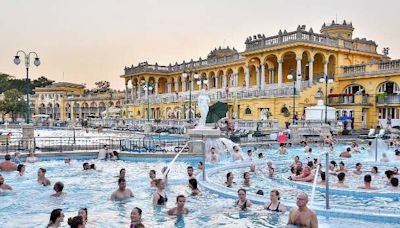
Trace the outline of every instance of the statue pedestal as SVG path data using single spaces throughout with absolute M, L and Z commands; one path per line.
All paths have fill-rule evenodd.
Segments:
M 144 133 L 147 133 L 145 134 L 150 133 L 151 133 L 153 129 L 153 125 L 150 123 L 145 123 L 143 127 Z
M 21 125 L 23 137 L 22 138 L 23 143 L 23 147 L 26 151 L 30 151 L 32 148 L 34 151 L 34 126 L 31 124 L 25 124 Z
M 192 129 L 188 129 L 186 135 L 186 136 L 190 141 L 195 140 L 203 140 L 207 145 L 207 141 L 214 140 L 218 138 L 221 138 L 221 131 L 218 129 L 214 129 L 206 127 L 199 127 L 201 128 Z M 192 153 L 203 153 L 202 149 L 202 145 L 199 143 L 192 143 L 189 148 Z M 206 149 L 207 151 L 207 146 Z

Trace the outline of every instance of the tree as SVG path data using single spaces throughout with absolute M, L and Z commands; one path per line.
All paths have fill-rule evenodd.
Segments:
M 0 102 L 0 110 L 3 114 L 3 116 L 6 114 L 10 113 L 13 122 L 15 121 L 18 113 L 22 113 L 24 109 L 25 104 L 22 98 L 23 94 L 16 89 L 11 89 L 4 92 L 4 98 L 5 99 Z
M 0 73 L 0 94 L 4 93 L 4 92 L 10 88 L 10 84 L 11 84 L 9 80 L 12 76 L 8 75 L 9 74 Z
M 53 84 L 54 82 L 54 81 L 49 79 L 44 76 L 42 76 L 37 79 L 33 80 L 31 85 L 31 89 L 30 93 L 32 94 L 34 92 L 32 92 L 35 88 L 40 87 L 45 87 Z
M 110 86 L 110 82 L 102 80 L 102 81 L 95 82 L 95 86 L 96 86 L 92 91 L 92 92 L 97 93 L 102 93 L 106 92 L 111 91 Z

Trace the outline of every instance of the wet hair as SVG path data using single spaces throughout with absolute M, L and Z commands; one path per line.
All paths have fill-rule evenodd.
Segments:
M 246 195 L 246 190 L 242 188 L 241 188 L 237 190 L 237 194 L 238 193 L 241 191 L 243 191 Z
M 292 167 L 291 168 L 291 173 L 294 174 L 295 172 L 296 171 L 294 166 Z
M 331 162 L 330 160 L 330 164 L 332 164 L 335 168 L 337 165 L 336 161 L 332 160 Z
M 345 150 L 348 152 L 352 151 L 351 150 L 351 148 L 349 147 Z
M 396 149 L 395 151 L 395 155 L 398 156 L 400 155 L 400 150 Z
M 229 178 L 232 174 L 232 172 L 228 172 L 226 176 L 227 180 L 229 179 Z
M 84 164 L 83 162 L 83 167 L 86 167 L 84 166 L 89 165 L 89 163 L 85 162 Z
M 313 168 L 314 164 L 314 162 L 312 161 L 308 161 L 307 166 L 311 168 Z
M 246 176 L 246 174 L 249 174 L 249 172 L 244 172 L 243 175 L 244 180 Z
M 136 207 L 132 208 L 137 210 L 139 215 L 141 216 L 142 214 L 142 209 L 141 209 L 138 207 Z
M 57 219 L 61 216 L 62 210 L 63 209 L 57 208 L 59 209 L 55 209 L 51 212 L 50 216 L 50 220 L 48 225 L 46 226 L 49 227 L 55 223 Z
M 193 189 L 198 189 L 198 184 L 196 179 L 192 178 L 193 179 L 189 179 L 189 181 L 188 181 L 190 185 L 191 185 Z
M 211 147 L 211 150 L 216 149 L 213 147 Z
M 193 171 L 193 167 L 192 166 L 188 166 L 187 169 L 192 169 Z
M 68 226 L 69 224 L 71 228 L 78 228 L 79 226 L 84 224 L 84 221 L 82 216 L 76 216 L 72 218 L 69 218 L 68 221 Z
M 364 176 L 364 182 L 370 183 L 372 180 L 372 179 L 371 175 L 368 174 Z
M 258 158 L 261 158 L 263 155 L 263 153 L 259 153 L 258 156 Z
M 343 181 L 345 177 L 345 173 L 341 172 L 337 175 L 339 181 Z
M 399 185 L 399 179 L 395 177 L 394 177 L 390 179 L 390 182 L 393 187 L 398 187 Z
M 370 147 L 372 145 L 372 141 L 369 141 L 368 144 Z
M 103 145 L 103 148 L 106 148 L 107 146 L 108 145 Z
M 155 175 L 156 173 L 156 171 L 154 170 L 150 170 L 150 174 L 151 173 Z
M 372 169 L 374 169 L 377 174 L 378 172 L 378 167 L 377 166 L 373 166 Z
M 250 149 L 246 151 L 248 152 L 246 153 L 251 153 L 253 151 Z
M 203 162 L 201 161 L 199 161 L 199 163 L 202 167 L 203 166 Z
M 121 175 L 122 171 L 127 171 L 125 170 L 127 169 L 123 168 L 119 170 L 121 171 L 119 172 Z
M 312 152 L 312 148 L 309 148 L 308 151 L 309 152 L 311 153 Z
M 259 195 L 264 195 L 264 192 L 261 190 L 259 190 L 255 193 Z
M 391 170 L 386 170 L 385 173 L 386 176 L 389 180 L 393 175 L 393 171 Z
M 40 171 L 44 173 L 46 173 L 46 169 L 44 168 L 39 168 Z
M 338 164 L 344 166 L 345 166 L 344 162 L 342 161 Z
M 283 147 L 285 144 L 284 143 L 280 143 L 280 147 Z
M 321 172 L 320 176 L 321 178 L 321 180 L 325 181 L 325 172 Z
M 11 160 L 11 155 L 7 154 L 5 156 L 5 160 Z
M 361 165 L 362 164 L 358 162 L 357 164 L 356 162 L 356 167 Z
M 178 195 L 176 198 L 176 202 L 180 201 L 179 200 L 179 198 L 185 198 L 185 196 L 181 194 L 182 195 Z
M 159 179 L 161 178 L 154 180 L 155 185 L 157 186 L 161 183 L 163 179 Z
M 90 167 L 90 169 L 95 169 L 95 164 L 91 164 Z
M 125 178 L 119 178 L 118 181 L 118 185 L 122 183 L 122 182 L 126 182 Z
M 54 186 L 55 187 L 53 187 L 56 192 L 62 192 L 64 187 L 64 184 L 61 182 L 59 181 L 55 183 Z
M 89 221 L 88 220 L 88 209 L 86 208 L 81 208 L 80 210 L 81 210 L 85 211 L 86 217 L 85 222 Z
M 21 171 L 24 166 L 25 168 L 25 165 L 23 164 L 19 164 L 17 167 L 17 171 L 20 172 Z
M 274 192 L 278 197 L 278 200 L 280 200 L 280 194 L 278 190 L 274 189 L 270 191 L 272 192 L 270 193 Z

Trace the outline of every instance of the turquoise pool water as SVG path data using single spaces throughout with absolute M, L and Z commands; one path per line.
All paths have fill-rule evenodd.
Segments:
M 66 218 L 76 216 L 80 207 L 87 207 L 89 211 L 89 220 L 88 227 L 128 227 L 130 220 L 129 215 L 133 207 L 139 207 L 143 209 L 143 221 L 146 227 L 279 227 L 287 223 L 287 214 L 282 215 L 271 213 L 262 209 L 262 205 L 256 205 L 248 211 L 242 212 L 234 207 L 235 200 L 223 197 L 219 194 L 210 192 L 204 190 L 203 195 L 196 197 L 188 197 L 187 203 L 190 213 L 186 216 L 178 218 L 166 215 L 167 208 L 174 207 L 174 198 L 179 194 L 190 195 L 187 185 L 186 166 L 191 165 L 195 166 L 201 158 L 179 159 L 171 169 L 169 176 L 169 183 L 166 190 L 169 200 L 166 208 L 154 208 L 151 204 L 151 196 L 154 190 L 150 185 L 148 177 L 148 170 L 155 169 L 159 174 L 162 167 L 166 166 L 171 159 L 146 158 L 125 158 L 117 162 L 95 160 L 90 157 L 77 157 L 72 162 L 72 166 L 66 166 L 61 159 L 52 159 L 48 161 L 41 161 L 34 164 L 27 164 L 26 176 L 18 179 L 15 173 L 2 173 L 7 183 L 13 186 L 14 191 L 1 193 L 0 214 L 0 227 L 44 227 L 48 222 L 50 211 L 56 208 L 64 209 Z M 395 227 L 394 224 L 383 221 L 368 221 L 344 218 L 319 216 L 320 227 L 344 228 L 365 227 L 369 228 L 378 227 L 383 228 Z M 127 168 L 127 186 L 132 189 L 135 198 L 119 202 L 114 202 L 109 199 L 111 194 L 117 187 L 117 180 L 116 176 L 121 168 Z M 63 181 L 65 185 L 64 191 L 68 193 L 66 197 L 56 199 L 49 196 L 53 193 L 52 187 L 44 187 L 36 184 L 36 174 L 39 167 L 47 168 L 47 176 L 53 184 L 57 181 Z M 82 164 L 86 161 L 97 164 L 97 171 L 82 171 Z M 272 182 L 265 182 L 264 184 L 283 188 L 285 186 Z M 269 151 L 263 151 L 267 155 Z M 66 219 L 63 225 L 66 227 Z M 287 198 L 288 201 L 293 199 Z M 237 172 L 241 172 L 240 168 Z

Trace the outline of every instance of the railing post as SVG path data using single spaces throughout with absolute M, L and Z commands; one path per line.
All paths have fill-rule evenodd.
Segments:
M 330 209 L 329 202 L 329 153 L 327 150 L 326 154 L 325 175 L 325 191 L 326 205 L 326 209 Z M 318 171 L 317 169 L 316 173 L 316 175 Z

